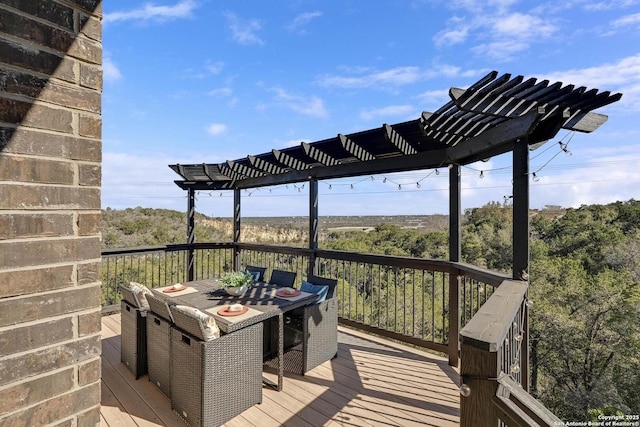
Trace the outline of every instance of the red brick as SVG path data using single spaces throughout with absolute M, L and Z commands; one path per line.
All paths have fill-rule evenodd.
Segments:
M 80 15 L 80 21 L 81 33 L 93 40 L 98 41 L 102 41 L 102 28 L 100 20 L 86 15 Z
M 74 338 L 72 317 L 54 320 L 50 320 L 44 323 L 30 325 L 25 327 L 17 327 L 0 332 L 0 356 L 2 356 L 30 350 L 40 347 L 58 343 Z
M 72 210 L 84 209 L 93 210 L 100 209 L 100 189 L 91 187 L 65 187 L 43 186 L 36 186 L 5 184 L 0 195 L 0 209 L 74 209 Z
M 100 380 L 101 376 L 101 358 L 97 358 L 90 361 L 79 366 L 78 371 L 78 385 L 82 387 L 90 384 Z
M 101 138 L 102 130 L 102 119 L 98 116 L 90 116 L 81 114 L 80 117 L 79 131 L 79 135 L 85 137 L 97 138 Z
M 18 154 L 35 155 L 68 159 L 98 162 L 101 162 L 101 141 L 64 135 L 58 135 L 25 128 L 13 129 L 0 126 L 0 130 L 4 130 L 6 147 L 5 152 Z M 3 141 L 0 141 L 1 147 Z
M 90 64 L 81 63 L 80 68 L 80 83 L 82 86 L 97 90 L 102 90 L 102 83 L 103 75 L 102 68 L 98 66 Z
M 73 219 L 73 214 L 58 214 L 32 213 L 26 212 L 23 214 L 0 214 L 0 240 L 36 237 L 53 237 L 74 236 Z M 0 164 L 2 163 L 0 158 Z
M 65 288 L 72 286 L 73 284 L 74 269 L 72 265 L 44 268 L 33 268 L 26 270 L 22 270 L 6 272 L 0 272 L 0 299 L 15 296 L 31 294 L 37 292 L 41 292 Z
M 96 64 L 102 64 L 102 48 L 101 43 L 81 36 L 75 38 L 74 42 L 68 47 L 67 54 L 70 56 L 89 63 Z
M 14 67 L 18 67 L 49 75 L 53 75 L 60 64 L 62 60 L 62 55 L 58 55 L 37 49 L 27 49 L 23 46 L 11 40 L 3 39 L 0 33 L 0 55 L 3 59 L 3 62 L 12 64 Z
M 100 336 L 92 336 L 80 340 L 67 343 L 58 346 L 0 359 L 0 388 L 11 383 L 75 365 L 79 363 L 99 358 L 101 349 L 101 341 Z M 43 425 L 39 423 L 28 425 Z M 0 418 L 0 426 L 3 422 Z
M 32 104 L 29 109 L 29 113 L 21 121 L 21 125 L 47 130 L 69 133 L 73 133 L 73 128 L 72 124 L 73 120 L 73 115 L 71 111 L 60 108 L 55 108 L 38 104 Z
M 81 288 L 70 288 L 53 293 L 40 295 L 34 294 L 27 296 L 0 300 L 0 327 L 15 325 L 26 322 L 42 320 L 55 316 L 60 316 L 86 310 L 93 309 L 100 307 L 101 289 L 99 285 Z
M 51 0 L 28 1 L 20 0 L 2 0 L 2 3 L 15 9 L 43 20 L 48 21 L 58 26 L 63 27 L 69 30 L 73 30 L 74 26 L 74 10 L 68 7 L 62 5 Z
M 78 336 L 82 337 L 85 336 L 100 333 L 101 329 L 101 311 L 99 310 L 91 313 L 83 314 L 78 316 Z
M 74 41 L 75 37 L 72 31 L 59 29 L 39 21 L 34 20 L 22 15 L 15 14 L 7 10 L 2 10 L 2 30 L 7 33 L 31 43 L 38 44 L 47 48 L 60 51 L 62 53 L 66 52 Z
M 101 262 L 96 262 L 94 263 L 86 263 L 78 264 L 77 269 L 77 278 L 78 286 L 82 286 L 90 284 L 100 284 Z
M 64 370 L 55 372 L 50 375 L 24 382 L 5 388 L 0 388 L 0 414 L 6 413 L 10 410 L 14 411 L 67 392 L 73 389 L 75 372 L 73 368 L 69 368 Z
M 39 100 L 49 102 L 58 105 L 94 113 L 101 113 L 101 94 L 97 91 L 92 89 L 49 82 L 39 95 Z
M 77 427 L 99 427 L 101 424 L 100 412 L 100 408 L 101 407 L 97 406 L 87 411 L 77 415 Z
M 80 213 L 78 216 L 78 234 L 81 236 L 86 236 L 100 234 L 101 217 L 100 213 L 96 212 L 97 213 Z
M 0 156 L 0 181 L 29 182 L 33 183 L 64 184 L 69 185 L 73 184 L 75 175 L 75 168 L 73 164 L 69 162 L 64 162 L 46 159 L 38 159 L 30 157 L 8 156 Z
M 34 241 L 20 241 L 0 242 L 0 264 L 7 268 L 17 268 L 50 264 L 63 263 L 71 263 L 100 258 L 100 240 L 98 236 L 90 237 L 62 239 L 53 239 Z
M 19 413 L 15 416 L 4 418 L 0 415 L 0 423 L 3 427 L 32 426 L 37 426 L 50 425 L 97 406 L 100 402 L 100 383 L 94 383 L 88 386 L 43 402 L 38 405 L 29 408 Z
M 84 186 L 101 186 L 101 165 L 97 164 L 79 164 L 79 185 Z

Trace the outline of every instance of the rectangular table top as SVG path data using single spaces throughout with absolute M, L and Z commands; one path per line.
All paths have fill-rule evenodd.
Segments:
M 260 282 L 255 284 L 242 296 L 230 296 L 224 290 L 220 279 L 214 278 L 181 283 L 189 289 L 180 292 L 170 293 L 163 292 L 163 288 L 152 289 L 155 295 L 166 300 L 170 304 L 179 304 L 192 306 L 213 315 L 219 327 L 223 332 L 228 333 L 267 319 L 308 304 L 316 300 L 318 296 L 314 294 L 303 292 L 298 296 L 290 298 L 283 298 L 275 295 L 279 288 L 274 285 Z M 223 316 L 217 313 L 220 309 L 232 304 L 241 304 L 251 309 L 245 314 L 239 315 L 237 320 L 234 316 Z

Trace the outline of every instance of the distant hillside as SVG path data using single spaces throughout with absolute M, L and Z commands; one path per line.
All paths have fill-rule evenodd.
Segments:
M 187 241 L 187 219 L 185 213 L 171 210 L 135 207 L 119 210 L 108 208 L 102 211 L 102 224 L 103 248 L 139 247 L 183 243 Z M 446 231 L 448 226 L 448 215 L 417 215 L 415 216 L 333 216 L 321 217 L 319 223 L 321 241 L 334 231 L 342 231 L 359 230 L 368 231 L 380 224 L 393 224 L 407 229 L 411 228 L 423 233 L 437 231 Z M 248 242 L 299 245 L 304 245 L 308 240 L 308 218 L 301 216 L 293 217 L 250 217 L 242 218 L 242 241 Z M 196 241 L 231 241 L 233 225 L 232 218 L 211 218 L 201 214 L 196 214 Z

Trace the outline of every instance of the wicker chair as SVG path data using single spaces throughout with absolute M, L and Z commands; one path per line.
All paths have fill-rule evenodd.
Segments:
M 264 275 L 266 271 L 266 267 L 260 267 L 248 265 L 247 264 L 245 270 L 251 273 L 259 273 L 258 280 L 256 281 L 260 282 L 264 282 Z
M 124 286 L 119 286 L 123 297 L 121 301 L 121 361 L 132 373 L 137 380 L 147 373 L 147 366 L 146 317 L 147 311 L 137 305 L 137 300 L 132 291 Z
M 296 277 L 296 272 L 291 272 L 280 270 L 274 269 L 271 274 L 270 278 L 269 283 L 276 285 L 280 287 L 293 287 Z
M 154 296 L 147 296 L 147 300 L 150 306 L 150 310 L 146 317 L 147 329 L 148 379 L 157 386 L 166 396 L 171 397 L 171 339 L 170 332 L 173 322 L 171 313 L 167 302 Z
M 329 288 L 325 301 L 300 308 L 293 311 L 285 316 L 284 340 L 285 350 L 283 365 L 285 370 L 302 375 L 321 364 L 337 356 L 337 335 L 338 301 L 334 294 L 337 284 L 337 280 L 314 276 L 310 276 L 306 281 L 318 285 L 325 285 Z
M 254 405 L 262 402 L 262 346 L 263 324 L 258 323 L 209 341 L 204 341 L 195 319 L 171 307 L 175 323 L 171 330 L 171 408 L 190 426 L 218 426 L 233 418 Z

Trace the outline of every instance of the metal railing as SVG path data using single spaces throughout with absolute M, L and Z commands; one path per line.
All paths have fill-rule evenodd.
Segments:
M 102 297 L 103 312 L 118 311 L 120 298 L 118 285 L 135 281 L 154 288 L 195 279 L 219 277 L 227 272 L 253 265 L 267 267 L 266 279 L 274 269 L 296 272 L 300 281 L 310 274 L 338 279 L 339 319 L 341 323 L 394 339 L 449 354 L 450 362 L 456 365 L 458 360 L 457 335 L 460 327 L 467 323 L 492 293 L 505 276 L 460 263 L 404 257 L 364 254 L 339 251 L 240 243 L 198 243 L 191 245 L 173 245 L 145 248 L 103 250 L 102 275 L 103 288 Z

